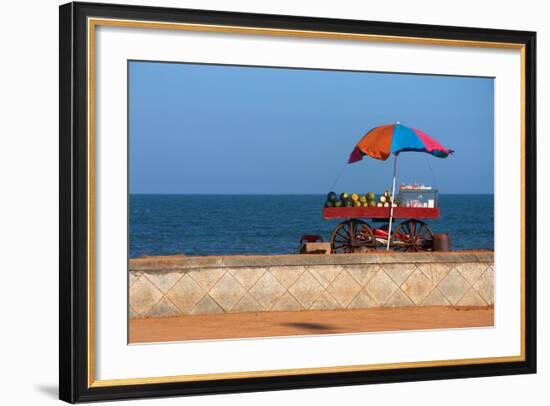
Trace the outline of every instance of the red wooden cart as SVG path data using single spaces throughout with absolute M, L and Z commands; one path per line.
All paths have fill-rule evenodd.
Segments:
M 337 226 L 332 233 L 330 241 L 333 253 L 349 253 L 367 251 L 387 246 L 390 214 L 391 207 L 329 207 L 323 209 L 323 218 L 328 219 L 346 219 Z M 433 242 L 433 234 L 428 225 L 418 219 L 438 219 L 440 215 L 440 208 L 412 207 L 393 207 L 393 219 L 408 219 L 398 224 L 391 234 L 389 247 L 394 250 L 408 252 L 427 251 L 432 250 Z M 370 219 L 377 222 L 386 223 L 376 229 L 360 218 Z

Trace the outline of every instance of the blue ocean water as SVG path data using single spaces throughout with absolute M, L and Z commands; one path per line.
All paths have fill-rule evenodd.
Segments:
M 321 213 L 325 199 L 325 195 L 157 195 L 131 194 L 130 199 L 130 257 L 179 254 L 191 256 L 204 255 L 270 254 L 296 253 L 301 235 L 306 234 L 320 234 L 327 241 L 339 220 L 323 220 Z M 434 233 L 451 233 L 452 249 L 493 249 L 494 245 L 494 199 L 493 195 L 443 195 L 438 196 L 442 215 L 440 219 L 427 221 Z

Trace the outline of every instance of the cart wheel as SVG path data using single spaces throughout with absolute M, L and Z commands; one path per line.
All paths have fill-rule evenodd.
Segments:
M 338 225 L 333 232 L 330 240 L 333 253 L 350 253 L 357 252 L 364 248 L 371 249 L 376 249 L 376 241 L 371 227 L 364 221 L 356 219 L 350 219 Z
M 430 251 L 433 249 L 433 233 L 426 223 L 412 219 L 400 223 L 392 234 L 391 246 L 393 250 L 398 251 L 407 252 Z

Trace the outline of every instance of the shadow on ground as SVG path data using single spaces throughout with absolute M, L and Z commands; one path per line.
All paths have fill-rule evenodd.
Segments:
M 300 322 L 297 322 L 293 323 L 282 323 L 282 325 L 289 327 L 297 328 L 314 331 L 322 331 L 333 330 L 338 329 L 336 328 L 338 327 L 327 324 L 318 323 Z

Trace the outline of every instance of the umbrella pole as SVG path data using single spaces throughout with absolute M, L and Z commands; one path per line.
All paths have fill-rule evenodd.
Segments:
M 395 193 L 396 177 L 396 173 L 397 153 L 394 157 L 394 164 L 393 179 L 392 190 L 390 208 L 390 215 L 388 231 L 387 246 L 387 250 L 391 249 L 390 248 L 391 232 L 392 228 L 392 224 L 394 207 L 394 197 Z

